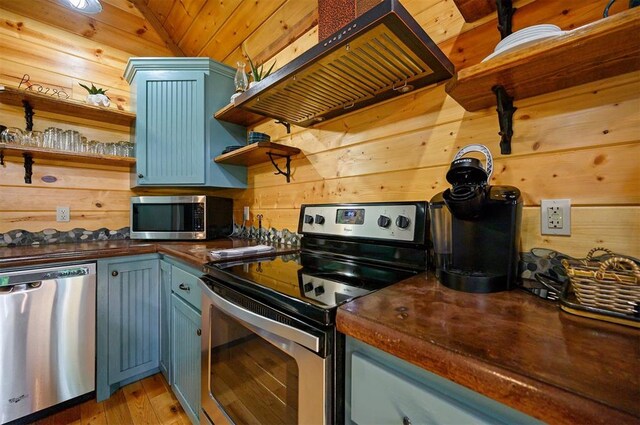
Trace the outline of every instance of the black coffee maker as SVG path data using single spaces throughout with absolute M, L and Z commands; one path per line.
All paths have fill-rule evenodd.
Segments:
M 511 186 L 489 186 L 493 165 L 491 153 L 484 145 L 469 145 L 460 150 L 456 155 L 446 176 L 452 187 L 434 196 L 429 205 L 432 238 L 435 256 L 436 276 L 443 285 L 460 291 L 482 293 L 495 292 L 514 288 L 516 284 L 522 210 L 522 200 L 518 189 Z M 480 160 L 463 156 L 471 152 L 479 152 L 485 155 L 487 167 L 483 167 Z

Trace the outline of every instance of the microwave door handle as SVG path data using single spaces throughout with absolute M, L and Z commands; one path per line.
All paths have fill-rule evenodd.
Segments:
M 301 330 L 265 317 L 237 305 L 229 301 L 212 291 L 207 294 L 215 306 L 224 312 L 238 320 L 239 320 L 259 329 L 263 329 L 273 334 L 294 342 L 316 352 L 320 351 L 320 339 Z

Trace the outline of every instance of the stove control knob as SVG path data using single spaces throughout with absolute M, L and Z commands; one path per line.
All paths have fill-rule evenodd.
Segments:
M 309 215 L 305 215 L 304 218 L 304 223 L 311 224 L 315 223 L 314 222 L 314 220 L 313 216 Z
M 391 219 L 389 217 L 382 215 L 380 215 L 377 221 L 377 223 L 380 227 L 387 228 L 389 227 L 391 223 Z
M 325 291 L 323 286 L 317 286 L 314 290 L 316 296 L 320 296 L 320 295 L 324 294 Z
M 404 216 L 401 215 L 397 217 L 396 222 L 396 226 L 402 229 L 406 229 L 409 225 L 410 223 L 410 219 Z
M 303 288 L 305 292 L 305 293 L 309 292 L 313 290 L 313 285 L 310 281 L 309 283 L 304 284 Z
M 320 225 L 324 224 L 325 222 L 325 218 L 321 215 L 316 214 L 315 217 L 315 222 Z

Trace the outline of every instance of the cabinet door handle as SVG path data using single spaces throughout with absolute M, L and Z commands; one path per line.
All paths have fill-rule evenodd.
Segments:
M 139 177 L 137 178 L 144 178 L 144 175 L 141 173 L 140 172 L 137 176 Z
M 404 416 L 402 422 L 403 425 L 412 425 L 411 420 L 406 416 Z
M 118 274 L 118 271 L 115 270 L 111 272 L 111 275 L 114 277 L 118 276 L 119 272 Z
M 184 283 L 180 283 L 179 288 L 180 289 L 186 291 L 186 292 L 190 292 L 190 287 Z
M 196 334 L 198 335 L 196 336 L 201 336 L 202 332 L 201 329 L 197 329 Z

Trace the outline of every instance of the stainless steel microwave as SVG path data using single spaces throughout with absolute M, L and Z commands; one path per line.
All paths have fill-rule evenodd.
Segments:
M 233 232 L 233 203 L 231 199 L 201 195 L 203 196 L 147 196 L 131 197 L 130 218 L 130 239 L 196 240 L 208 240 L 228 236 Z

